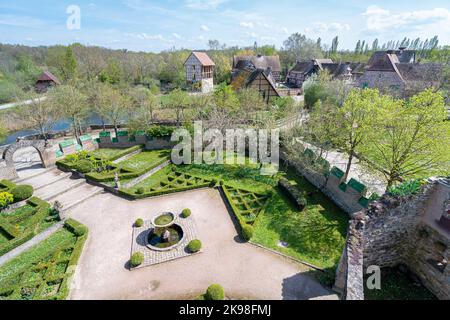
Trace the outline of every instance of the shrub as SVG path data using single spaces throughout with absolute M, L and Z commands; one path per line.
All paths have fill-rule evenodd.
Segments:
M 218 284 L 211 284 L 213 285 L 209 286 L 206 292 L 205 296 L 206 300 L 224 300 L 225 298 L 225 294 L 224 290 L 222 286 Z
M 242 226 L 242 235 L 245 240 L 248 241 L 253 237 L 254 230 L 252 226 L 246 224 Z
M 0 189 L 8 189 L 8 190 L 13 188 L 16 187 L 16 184 L 10 181 L 5 179 L 6 180 L 1 180 L 0 183 Z
M 144 224 L 144 223 L 143 219 L 140 218 L 136 220 L 135 223 L 135 227 L 139 228 L 143 226 Z
M 175 129 L 174 127 L 164 126 L 160 126 L 156 125 L 149 128 L 147 132 L 149 136 L 156 138 L 161 138 L 170 137 L 174 131 Z
M 187 247 L 190 253 L 195 253 L 200 251 L 202 247 L 202 244 L 200 240 L 192 240 L 188 245 Z
M 81 160 L 77 163 L 75 168 L 76 170 L 77 171 L 83 174 L 85 174 L 94 171 L 95 168 L 93 163 L 90 161 L 86 159 L 82 159 L 84 160 Z
M 65 228 L 72 232 L 72 233 L 78 237 L 80 237 L 88 233 L 88 228 L 82 224 L 75 220 L 71 219 L 67 219 L 64 224 Z
M 423 182 L 422 180 L 412 180 L 403 183 L 399 185 L 388 189 L 388 193 L 394 196 L 407 196 L 416 194 L 420 192 Z
M 143 187 L 139 187 L 136 191 L 136 195 L 137 194 L 141 195 L 145 193 L 145 189 Z
M 280 179 L 278 185 L 281 190 L 293 201 L 294 201 L 300 211 L 303 211 L 307 205 L 307 201 L 303 194 L 285 178 L 281 178 L 283 179 Z
M 5 208 L 9 206 L 14 201 L 14 197 L 11 193 L 7 192 L 0 192 L 0 210 Z
M 131 257 L 130 262 L 132 267 L 134 268 L 140 266 L 144 261 L 144 257 L 142 253 L 138 252 L 135 252 Z
M 189 209 L 184 209 L 182 212 L 182 217 L 185 218 L 189 218 L 187 217 L 191 216 L 191 210 Z
M 25 200 L 29 198 L 33 195 L 33 191 L 34 191 L 33 187 L 29 185 L 20 185 L 10 190 L 10 192 L 13 196 L 14 200 L 14 203 L 19 202 Z

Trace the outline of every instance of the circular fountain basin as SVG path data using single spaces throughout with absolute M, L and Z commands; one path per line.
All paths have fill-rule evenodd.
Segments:
M 153 250 L 158 251 L 167 251 L 171 250 L 175 248 L 182 243 L 184 237 L 184 233 L 182 227 L 176 224 L 172 224 L 167 227 L 157 227 L 151 230 L 148 236 L 147 241 L 148 242 L 147 247 Z M 163 235 L 167 230 L 170 234 L 168 241 L 163 240 Z
M 170 227 L 175 221 L 175 214 L 174 214 L 170 212 L 166 212 L 158 216 L 154 219 L 153 219 L 152 223 L 155 227 L 159 228 Z

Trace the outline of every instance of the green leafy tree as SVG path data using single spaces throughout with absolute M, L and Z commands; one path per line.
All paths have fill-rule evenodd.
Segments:
M 226 111 L 230 112 L 234 112 L 238 110 L 240 105 L 239 99 L 235 91 L 232 87 L 227 85 L 224 83 L 216 87 L 214 92 L 214 96 L 215 104 L 220 108 Z
M 111 84 L 118 84 L 121 82 L 123 74 L 120 66 L 119 63 L 116 59 L 110 59 L 108 62 L 107 66 L 100 74 L 100 81 Z
M 374 117 L 376 108 L 380 106 L 382 98 L 377 90 L 369 89 L 359 90 L 361 89 L 354 89 L 349 95 L 342 107 L 336 113 L 336 120 L 339 125 L 339 128 L 334 139 L 333 139 L 338 148 L 344 151 L 349 156 L 346 168 L 344 179 L 348 178 L 354 158 L 359 147 L 363 144 L 364 140 L 370 132 L 371 128 L 371 121 Z
M 445 109 L 444 99 L 441 94 L 434 92 L 430 89 L 418 94 L 407 101 L 398 100 L 388 97 L 383 97 L 371 122 L 371 129 L 366 137 L 367 142 L 363 146 L 363 154 L 384 170 L 380 171 L 386 179 L 388 189 L 403 179 L 411 179 L 427 177 L 434 175 L 448 175 L 450 171 L 450 122 L 444 121 L 448 116 Z

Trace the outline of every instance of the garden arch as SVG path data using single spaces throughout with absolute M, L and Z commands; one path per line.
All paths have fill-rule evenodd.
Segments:
M 13 144 L 12 144 L 5 149 L 2 155 L 2 159 L 3 159 L 5 163 L 5 167 L 3 169 L 4 173 L 0 177 L 1 178 L 5 178 L 10 179 L 18 177 L 17 172 L 15 166 L 13 157 L 16 151 L 25 148 L 32 147 L 37 150 L 42 163 L 44 167 L 48 167 L 49 163 L 47 163 L 45 155 L 46 146 L 45 141 L 41 140 L 21 140 Z

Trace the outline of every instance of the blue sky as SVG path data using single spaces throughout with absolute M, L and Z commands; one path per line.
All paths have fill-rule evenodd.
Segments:
M 446 0 L 409 1 L 403 0 L 390 1 L 382 0 L 364 1 L 358 0 L 257 0 L 119 0 L 115 1 L 99 0 L 42 0 L 38 1 L 20 0 L 11 1 L 1 0 L 0 7 L 0 43 L 35 45 L 69 44 L 74 42 L 111 48 L 158 52 L 172 47 L 194 49 L 205 49 L 209 39 L 218 39 L 222 44 L 243 46 L 252 45 L 256 41 L 260 44 L 275 44 L 278 48 L 291 33 L 300 32 L 314 39 L 321 37 L 324 43 L 330 43 L 333 36 L 340 35 L 340 48 L 354 48 L 357 39 L 365 39 L 370 42 L 377 38 L 382 42 L 393 39 L 397 40 L 406 36 L 428 38 L 438 34 L 442 44 L 450 44 L 450 1 Z M 70 30 L 66 27 L 69 16 L 66 11 L 71 4 L 80 7 L 81 28 L 77 30 Z

